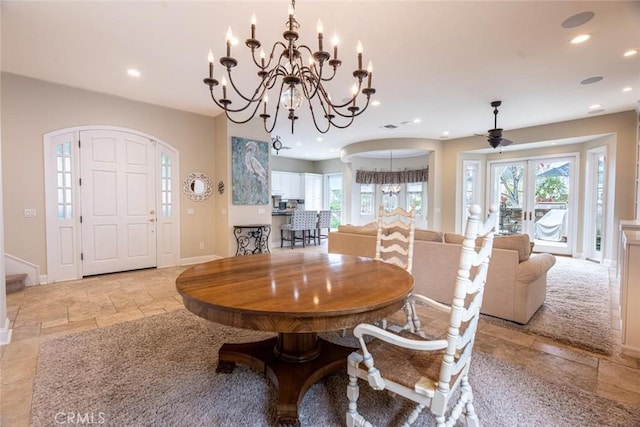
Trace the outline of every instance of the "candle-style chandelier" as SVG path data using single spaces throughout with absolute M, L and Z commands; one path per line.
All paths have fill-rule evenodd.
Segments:
M 391 196 L 399 194 L 401 190 L 401 186 L 400 183 L 394 182 L 384 182 L 381 187 L 381 191 L 384 195 Z M 388 175 L 393 175 L 392 156 L 392 151 L 390 151 L 390 174 Z
M 337 36 L 333 40 L 333 57 L 324 49 L 322 21 L 317 21 L 318 47 L 316 52 L 305 44 L 297 45 L 299 24 L 295 18 L 295 0 L 291 0 L 283 37 L 286 42 L 275 42 L 267 59 L 260 42 L 256 37 L 256 19 L 254 14 L 251 21 L 251 36 L 245 42 L 258 69 L 257 74 L 260 80 L 252 94 L 248 96 L 241 92 L 232 78 L 232 69 L 238 65 L 238 61 L 231 55 L 231 47 L 234 39 L 230 27 L 226 35 L 226 55 L 218 60 L 225 69 L 229 83 L 241 105 L 236 108 L 228 95 L 227 79 L 223 76 L 220 83 L 214 77 L 214 60 L 213 51 L 209 50 L 209 76 L 203 80 L 209 87 L 212 98 L 216 105 L 224 110 L 227 118 L 234 123 L 240 124 L 247 123 L 261 110 L 259 117 L 263 119 L 265 131 L 271 133 L 275 127 L 281 107 L 287 110 L 293 134 L 295 122 L 298 118 L 296 111 L 306 99 L 316 129 L 321 133 L 327 133 L 331 127 L 345 128 L 352 124 L 355 118 L 364 112 L 369 105 L 370 97 L 376 90 L 371 87 L 372 77 L 372 66 L 370 61 L 366 70 L 362 66 L 362 43 L 357 41 L 357 69 L 352 72 L 355 81 L 351 89 L 351 97 L 335 103 L 323 83 L 333 80 L 342 61 L 338 57 Z M 222 88 L 222 97 L 217 100 L 213 89 L 220 84 Z M 360 94 L 364 95 L 366 102 L 362 108 L 357 102 Z M 276 102 L 270 101 L 269 92 L 277 93 Z M 235 114 L 247 111 L 241 119 Z M 362 84 L 367 77 L 367 85 Z M 274 120 L 268 123 L 272 115 Z

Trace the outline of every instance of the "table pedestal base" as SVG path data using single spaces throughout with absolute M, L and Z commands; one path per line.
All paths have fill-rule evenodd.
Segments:
M 346 374 L 346 362 L 348 355 L 355 349 L 335 344 L 317 337 L 316 333 L 282 333 L 277 337 L 258 342 L 235 344 L 224 344 L 219 351 L 219 357 L 218 372 L 230 372 L 237 362 L 261 371 L 275 384 L 278 390 L 277 416 L 279 425 L 284 426 L 299 426 L 298 405 L 306 392 L 312 385 L 328 374 L 341 371 Z

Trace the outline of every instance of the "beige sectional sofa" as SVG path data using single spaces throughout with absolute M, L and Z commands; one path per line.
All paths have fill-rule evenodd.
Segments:
M 527 323 L 545 300 L 547 272 L 555 263 L 555 257 L 549 253 L 532 254 L 532 246 L 527 235 L 514 235 L 510 236 L 495 237 L 493 254 L 490 263 L 481 313 L 523 324 Z M 444 303 L 450 304 L 453 297 L 453 291 L 463 236 L 451 233 L 444 233 L 427 230 L 416 230 L 413 261 L 414 291 Z M 360 226 L 342 225 L 338 230 L 329 234 L 328 245 L 328 252 L 369 257 L 375 257 L 376 235 L 375 225 Z

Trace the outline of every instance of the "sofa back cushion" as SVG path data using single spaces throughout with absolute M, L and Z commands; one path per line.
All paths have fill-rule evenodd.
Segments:
M 532 250 L 532 246 L 528 234 L 513 234 L 515 235 L 502 236 L 498 236 L 494 238 L 493 248 L 502 249 L 514 250 L 518 252 L 519 262 L 525 261 L 529 259 Z
M 353 234 L 363 234 L 368 235 L 377 236 L 377 226 L 375 223 L 371 223 L 362 226 L 352 225 L 351 224 L 339 225 L 338 230 L 340 232 L 348 233 Z
M 499 236 L 494 237 L 493 248 L 500 249 L 513 250 L 518 252 L 519 263 L 529 259 L 533 247 L 527 234 L 513 234 L 515 235 Z M 458 234 L 445 232 L 444 235 L 444 242 L 452 244 L 462 244 L 464 237 Z M 475 245 L 480 246 L 480 242 L 478 240 Z
M 443 233 L 438 231 L 429 230 L 421 229 L 415 229 L 415 241 L 419 241 L 417 240 L 424 241 L 443 242 Z

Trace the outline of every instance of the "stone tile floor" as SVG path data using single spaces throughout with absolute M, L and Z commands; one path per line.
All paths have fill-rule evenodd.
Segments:
M 30 287 L 7 296 L 8 314 L 13 332 L 11 343 L 0 348 L 0 426 L 29 426 L 32 394 L 40 344 L 48 339 L 66 334 L 89 330 L 184 308 L 175 288 L 175 279 L 187 266 L 162 269 L 152 269 L 90 277 L 80 280 Z M 640 407 L 640 359 L 622 355 L 618 344 L 612 356 L 604 356 L 565 346 L 547 339 L 482 322 L 476 340 L 476 348 L 521 366 L 549 379 L 564 381 L 612 400 Z M 611 280 L 612 322 L 616 342 L 620 341 L 617 285 Z M 326 240 L 322 245 L 310 247 L 304 250 L 326 251 Z M 281 254 L 292 253 L 290 248 L 273 248 L 274 252 Z M 439 319 L 431 318 L 424 322 L 438 323 Z

